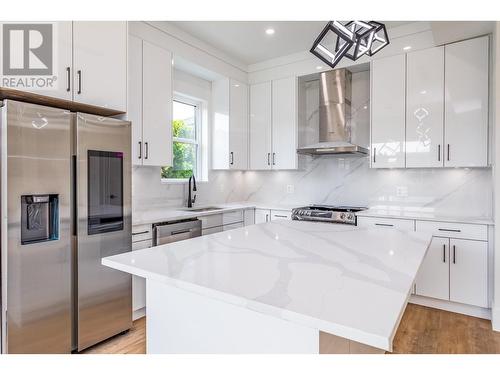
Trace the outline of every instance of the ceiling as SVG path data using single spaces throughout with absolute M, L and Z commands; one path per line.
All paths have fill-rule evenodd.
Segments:
M 205 42 L 248 65 L 285 55 L 309 50 L 317 36 L 328 21 L 175 21 L 171 23 L 180 29 Z M 385 23 L 388 28 L 398 26 L 409 22 L 390 21 Z M 272 35 L 266 35 L 265 30 L 272 27 L 276 32 Z

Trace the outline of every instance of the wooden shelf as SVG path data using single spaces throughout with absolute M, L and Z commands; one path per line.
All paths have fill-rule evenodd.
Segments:
M 41 95 L 14 89 L 2 87 L 0 87 L 0 100 L 4 100 L 4 99 L 17 101 L 41 105 L 65 109 L 74 112 L 79 112 L 107 117 L 124 114 L 125 112 L 97 106 L 85 104 L 67 100 Z

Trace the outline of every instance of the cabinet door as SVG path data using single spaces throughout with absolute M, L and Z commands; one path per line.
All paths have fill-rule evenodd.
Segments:
M 212 99 L 213 115 L 212 138 L 212 169 L 221 170 L 229 169 L 230 158 L 229 141 L 229 81 L 226 77 L 212 82 Z
M 436 47 L 407 54 L 407 95 L 406 118 L 406 167 L 410 168 L 419 167 L 443 167 L 443 161 L 444 93 L 444 47 Z
M 378 59 L 372 61 L 371 96 L 372 100 L 371 127 L 371 168 L 405 168 L 405 162 L 405 80 L 406 76 L 405 69 L 405 55 L 398 55 L 389 57 Z
M 118 21 L 84 21 L 73 22 L 74 100 L 82 103 L 126 111 L 127 89 L 127 22 Z
M 0 81 L 0 86 L 4 86 L 41 95 L 49 96 L 72 101 L 72 21 L 62 21 L 60 22 L 47 22 L 47 24 L 52 26 L 52 70 L 49 75 L 45 76 L 43 81 L 47 83 L 47 86 L 33 88 L 7 85 Z M 42 68 L 49 67 L 49 63 L 43 60 L 33 61 L 30 59 L 25 61 L 21 55 L 21 61 L 17 61 L 22 66 L 12 66 L 12 68 L 20 68 L 24 66 L 31 66 L 31 63 L 35 62 Z M 19 44 L 13 41 L 16 45 L 20 45 L 18 51 L 22 52 L 22 48 L 21 44 L 26 36 L 17 30 L 18 40 Z M 3 40 L 3 25 L 13 23 L 11 22 L 0 22 L 0 40 Z M 4 75 L 5 79 L 7 80 L 12 76 Z M 0 61 L 0 65 L 3 69 L 3 61 Z M 5 38 L 12 37 L 5 34 Z M 48 41 L 42 39 L 42 43 Z M 30 79 L 36 76 L 27 77 Z M 11 31 L 16 33 L 16 30 Z
M 225 225 L 223 227 L 223 231 L 227 231 L 240 228 L 244 226 L 243 222 L 239 222 L 241 223 L 237 223 Z
M 169 51 L 147 42 L 143 40 L 143 97 L 142 101 L 143 121 L 143 143 L 142 147 L 143 157 L 143 165 L 154 166 L 172 166 L 172 160 L 172 53 Z
M 143 48 L 142 39 L 134 36 L 130 35 L 128 41 L 129 50 L 128 59 L 128 89 L 127 118 L 132 124 L 132 163 L 135 165 L 143 165 L 143 150 L 142 127 L 142 87 L 143 83 L 142 79 L 143 65 Z
M 271 105 L 272 101 L 271 96 L 271 82 L 265 82 L 250 86 L 250 118 L 249 135 L 250 139 L 249 164 L 250 169 L 255 170 L 266 170 L 271 169 L 271 155 L 272 151 L 271 140 L 271 132 L 272 116 Z
M 445 46 L 445 137 L 446 149 L 445 166 L 452 167 L 469 167 L 486 166 L 488 157 L 488 92 L 489 40 L 488 36 L 452 44 Z
M 230 154 L 229 165 L 230 169 L 243 170 L 248 169 L 248 85 L 234 80 L 230 80 L 230 84 L 229 131 L 229 150 Z
M 272 169 L 297 169 L 297 163 L 297 81 L 295 77 L 284 78 L 272 81 L 272 152 L 271 159 Z
M 449 260 L 449 238 L 433 237 L 431 244 L 418 272 L 415 283 L 416 285 L 415 291 L 417 295 L 441 299 L 448 300 L 449 298 L 449 277 L 450 273 Z
M 456 239 L 450 239 L 450 300 L 456 302 L 483 307 L 488 307 L 488 268 L 487 264 L 488 254 L 487 242 L 470 240 Z
M 146 306 L 146 283 L 144 278 L 133 275 L 132 280 L 132 303 L 133 311 L 140 310 Z M 152 240 L 143 240 L 145 241 L 133 242 L 132 245 L 132 251 L 135 251 L 152 247 Z
M 255 212 L 255 224 L 258 224 L 268 222 L 270 221 L 271 213 L 271 211 L 267 209 L 256 209 Z

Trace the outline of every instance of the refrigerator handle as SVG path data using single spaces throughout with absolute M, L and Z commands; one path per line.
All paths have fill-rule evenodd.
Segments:
M 73 236 L 77 236 L 77 216 L 78 218 L 77 211 L 77 159 L 76 155 L 72 155 L 72 193 L 73 197 L 72 202 L 72 230 Z

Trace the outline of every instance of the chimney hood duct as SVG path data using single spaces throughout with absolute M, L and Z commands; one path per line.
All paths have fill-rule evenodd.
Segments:
M 356 130 L 355 126 L 351 127 L 351 89 L 352 73 L 346 69 L 337 69 L 329 71 L 320 74 L 319 122 L 319 143 L 314 144 L 299 148 L 297 151 L 300 154 L 322 155 L 327 154 L 353 154 L 364 155 L 368 154 L 368 149 L 353 142 Z

